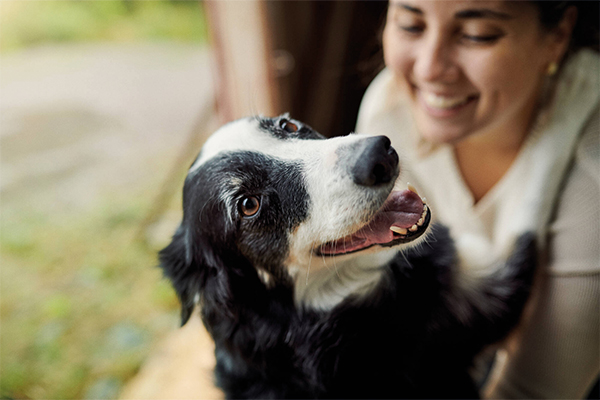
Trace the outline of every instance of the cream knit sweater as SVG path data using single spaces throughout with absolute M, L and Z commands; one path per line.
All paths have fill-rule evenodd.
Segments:
M 553 97 L 547 104 L 514 163 L 502 178 L 479 202 L 475 203 L 459 172 L 451 146 L 429 148 L 417 135 L 409 111 L 389 70 L 382 71 L 369 87 L 361 105 L 356 132 L 389 136 L 402 158 L 403 178 L 417 187 L 421 195 L 426 197 L 436 220 L 450 227 L 463 268 L 469 273 L 483 273 L 509 254 L 516 236 L 525 231 L 536 231 L 541 243 L 542 272 L 522 324 L 498 352 L 494 370 L 488 382 L 486 395 L 495 398 L 582 398 L 600 373 L 600 310 L 600 154 L 599 135 L 600 59 L 596 53 L 581 51 L 570 59 L 558 78 Z

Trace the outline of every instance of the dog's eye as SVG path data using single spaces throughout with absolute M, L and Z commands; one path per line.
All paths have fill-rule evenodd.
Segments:
M 290 121 L 286 119 L 283 119 L 279 122 L 280 128 L 289 133 L 294 133 L 298 131 L 298 126 Z
M 239 204 L 240 211 L 242 215 L 246 217 L 250 217 L 254 215 L 259 211 L 260 207 L 260 201 L 258 197 L 254 196 L 250 196 L 242 199 Z

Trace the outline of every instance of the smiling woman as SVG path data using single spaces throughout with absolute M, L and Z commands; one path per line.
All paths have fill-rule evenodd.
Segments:
M 569 34 L 574 21 L 572 12 L 567 16 L 562 30 L 551 34 L 540 34 L 538 25 L 529 23 L 536 19 L 537 11 L 535 5 L 524 2 L 498 2 L 492 5 L 477 3 L 471 9 L 454 2 L 424 2 L 417 7 L 392 1 L 383 38 L 386 63 L 407 86 L 411 109 L 420 133 L 430 142 L 454 142 L 465 138 L 492 143 L 501 142 L 505 148 L 510 144 L 515 150 L 519 148 L 528 130 L 546 69 L 550 63 L 559 61 L 569 42 Z
M 537 232 L 541 252 L 540 278 L 526 319 L 497 359 L 486 393 L 497 398 L 582 398 L 599 375 L 599 348 L 600 254 L 597 244 L 600 240 L 600 196 L 598 126 L 599 77 L 600 69 L 598 50 L 598 2 L 488 1 L 451 1 L 391 0 L 383 33 L 383 45 L 386 67 L 366 91 L 359 116 L 358 131 L 391 136 L 394 146 L 403 150 L 409 169 L 405 175 L 428 198 L 435 220 L 450 227 L 464 268 L 485 275 L 508 254 L 519 231 Z

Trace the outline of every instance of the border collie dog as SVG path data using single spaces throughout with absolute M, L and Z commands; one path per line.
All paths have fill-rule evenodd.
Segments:
M 161 266 L 181 299 L 183 324 L 198 304 L 202 319 L 216 345 L 216 382 L 229 398 L 474 398 L 479 395 L 468 371 L 475 355 L 487 345 L 499 341 L 517 324 L 530 289 L 535 266 L 535 244 L 532 234 L 520 236 L 509 259 L 488 275 L 472 277 L 461 271 L 446 229 L 430 223 L 432 213 L 413 188 L 398 190 L 399 159 L 388 138 L 354 134 L 328 140 L 307 126 L 285 115 L 274 118 L 255 117 L 238 120 L 223 126 L 209 138 L 187 174 L 183 192 L 183 219 L 170 244 L 160 252 Z

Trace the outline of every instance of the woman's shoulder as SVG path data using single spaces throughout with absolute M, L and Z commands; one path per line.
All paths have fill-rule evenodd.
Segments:
M 599 123 L 600 117 L 599 109 L 600 105 L 600 57 L 597 53 L 590 50 L 582 50 L 577 54 L 571 57 L 557 80 L 553 96 L 546 109 L 541 112 L 538 120 L 538 124 L 530 138 L 531 145 L 542 147 L 547 146 L 557 149 L 563 158 L 574 158 L 575 163 L 594 164 L 598 168 L 598 137 L 600 133 Z
M 568 86 L 569 90 L 563 87 L 562 94 L 568 99 L 558 99 L 557 108 L 561 108 L 563 113 L 562 118 L 555 118 L 554 125 L 567 128 L 567 119 L 574 120 L 579 115 L 579 123 L 572 126 L 579 128 L 573 154 L 573 166 L 569 175 L 570 179 L 573 171 L 579 168 L 589 172 L 596 182 L 600 184 L 600 55 L 594 51 L 584 49 L 572 57 L 567 66 L 562 82 L 563 86 Z
M 575 155 L 575 164 L 579 165 L 595 177 L 600 186 L 600 104 L 597 103 L 590 116 L 586 122 L 582 131 L 581 136 L 577 144 Z
M 576 145 L 572 163 L 561 191 L 553 220 L 549 227 L 550 252 L 549 256 L 549 272 L 553 275 L 563 276 L 586 275 L 600 272 L 600 249 L 597 244 L 600 239 L 600 185 L 600 128 L 599 124 L 600 116 L 599 108 L 597 105 L 587 121 Z
M 594 203 L 600 208 L 600 103 L 597 103 L 593 109 L 583 127 L 577 142 L 573 156 L 573 161 L 567 177 L 567 181 L 578 181 L 585 182 L 584 186 L 588 187 L 589 196 L 593 197 Z M 600 210 L 599 212 L 598 218 L 594 220 L 600 227 Z
M 561 109 L 567 118 L 580 107 L 580 103 L 585 102 L 587 105 L 586 110 L 591 110 L 598 104 L 600 79 L 600 56 L 597 52 L 587 49 L 583 49 L 570 57 L 565 64 L 556 84 L 554 96 L 554 107 L 553 114 L 561 114 Z

